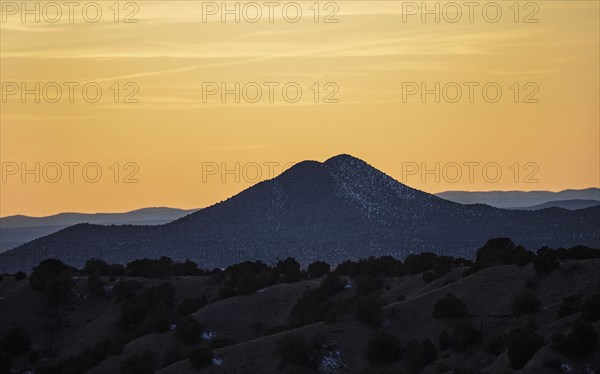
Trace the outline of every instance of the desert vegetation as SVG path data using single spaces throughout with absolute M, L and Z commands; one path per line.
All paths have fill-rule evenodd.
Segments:
M 2 372 L 34 369 L 40 373 L 120 372 L 125 373 L 170 373 L 203 370 L 211 366 L 236 365 L 248 339 L 239 333 L 249 333 L 256 342 L 256 348 L 271 357 L 266 365 L 278 372 L 300 372 L 304 370 L 334 373 L 355 364 L 367 372 L 475 372 L 485 365 L 509 365 L 503 369 L 517 370 L 528 365 L 556 366 L 555 361 L 583 367 L 597 358 L 598 337 L 597 322 L 600 318 L 600 290 L 587 287 L 574 288 L 572 276 L 583 271 L 590 280 L 596 277 L 598 250 L 582 247 L 567 249 L 543 248 L 534 253 L 503 238 L 488 241 L 477 253 L 473 261 L 428 253 L 411 254 L 402 261 L 389 256 L 344 261 L 336 265 L 315 261 L 304 266 L 292 258 L 286 258 L 270 265 L 257 261 L 247 261 L 221 269 L 202 269 L 191 261 L 177 262 L 166 257 L 136 260 L 126 264 L 109 264 L 97 259 L 88 260 L 82 269 L 76 269 L 54 259 L 43 260 L 28 274 L 4 275 L 0 287 L 6 297 L 21 294 L 42 302 L 32 305 L 29 317 L 49 326 L 42 334 L 31 329 L 17 312 L 1 311 L 3 319 L 0 341 Z M 471 293 L 487 297 L 486 289 L 504 277 L 515 284 L 496 290 L 505 305 L 497 313 Z M 549 299 L 545 282 L 564 283 L 554 300 Z M 243 330 L 232 328 L 215 328 L 214 318 L 244 325 Z M 485 358 L 478 367 L 461 362 L 471 354 Z M 559 329 L 549 333 L 540 326 L 549 320 Z M 65 333 L 65 326 L 73 326 L 72 337 Z M 537 359 L 542 353 L 553 358 Z M 285 298 L 291 292 L 298 296 Z

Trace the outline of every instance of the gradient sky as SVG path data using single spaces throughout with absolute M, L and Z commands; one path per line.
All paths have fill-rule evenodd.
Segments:
M 253 184 L 254 172 L 247 166 L 244 181 L 242 168 L 252 162 L 261 165 L 261 180 L 269 177 L 268 163 L 277 163 L 276 174 L 288 163 L 309 159 L 322 161 L 339 153 L 351 153 L 409 185 L 430 192 L 449 190 L 556 190 L 600 186 L 599 79 L 599 3 L 595 1 L 537 1 L 536 23 L 521 22 L 534 8 L 520 9 L 518 24 L 514 22 L 513 2 L 500 1 L 503 17 L 496 23 L 486 22 L 478 8 L 471 23 L 464 12 L 458 23 L 421 21 L 419 14 L 403 17 L 403 2 L 337 1 L 336 23 L 321 22 L 333 8 L 321 9 L 319 23 L 314 23 L 311 2 L 300 2 L 304 14 L 298 23 L 285 22 L 277 8 L 272 23 L 265 16 L 255 23 L 220 22 L 216 15 L 203 22 L 201 1 L 139 1 L 134 23 L 114 22 L 109 2 L 101 2 L 104 16 L 97 24 L 83 21 L 76 9 L 77 20 L 70 24 L 65 13 L 59 22 L 21 22 L 19 15 L 2 13 L 0 71 L 5 95 L 6 82 L 28 83 L 98 82 L 104 94 L 98 103 L 85 103 L 78 88 L 71 104 L 64 87 L 62 101 L 34 103 L 31 95 L 24 104 L 17 93 L 1 103 L 0 152 L 3 168 L 0 201 L 0 217 L 15 214 L 47 215 L 65 211 L 96 212 L 125 211 L 148 206 L 203 207 L 231 196 Z M 275 102 L 235 103 L 231 95 L 225 104 L 215 97 L 202 101 L 202 82 L 249 83 L 296 82 L 304 89 L 301 101 L 288 104 L 276 90 Z M 459 103 L 435 102 L 430 94 L 424 104 L 417 95 L 403 101 L 403 82 L 447 83 L 496 82 L 504 92 L 497 103 L 487 103 L 476 88 L 473 104 L 468 102 L 466 87 Z M 36 161 L 53 177 L 52 162 L 62 165 L 63 176 L 55 183 L 34 180 L 34 175 L 11 174 L 11 166 L 34 168 Z M 237 183 L 231 174 L 224 183 L 218 175 L 203 175 L 203 166 L 212 163 L 232 169 L 237 161 L 243 178 Z M 326 82 L 337 84 L 336 103 L 314 103 L 310 86 L 319 81 L 322 96 Z M 81 166 L 94 161 L 102 168 L 102 178 L 96 184 L 83 180 Z M 402 175 L 408 164 L 432 168 L 440 162 L 440 181 L 432 175 Z M 497 182 L 483 177 L 481 167 L 489 162 L 500 167 L 503 175 Z M 122 103 L 125 83 L 136 83 L 138 103 Z M 79 162 L 72 184 L 68 181 L 66 162 Z M 523 103 L 524 96 L 534 88 L 526 82 L 535 83 L 537 103 Z M 110 86 L 120 83 L 120 102 L 115 104 Z M 480 163 L 470 181 L 464 163 Z M 519 103 L 515 103 L 511 86 L 517 81 L 521 87 Z M 457 181 L 450 165 L 461 165 L 462 175 Z M 137 183 L 124 183 L 123 178 L 134 170 Z M 118 184 L 114 180 L 114 163 L 119 164 Z M 132 9 L 121 9 L 120 19 Z M 521 172 L 515 176 L 515 162 Z M 442 166 L 450 173 L 444 178 Z

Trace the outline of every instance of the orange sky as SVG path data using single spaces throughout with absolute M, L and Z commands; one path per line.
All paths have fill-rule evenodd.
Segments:
M 20 12 L 2 2 L 0 74 L 2 82 L 0 158 L 2 162 L 0 216 L 16 214 L 45 215 L 66 211 L 96 212 L 123 211 L 149 206 L 204 207 L 228 197 L 254 184 L 257 164 L 263 180 L 290 162 L 313 159 L 322 161 L 338 153 L 349 153 L 364 160 L 406 184 L 432 193 L 447 190 L 554 190 L 600 186 L 599 79 L 599 6 L 597 1 L 564 1 L 536 2 L 537 8 L 522 3 L 517 16 L 511 2 L 500 1 L 502 15 L 495 24 L 485 19 L 477 7 L 470 23 L 466 7 L 457 23 L 448 22 L 458 15 L 452 7 L 441 13 L 439 23 L 430 15 L 423 23 L 418 9 L 407 7 L 410 2 L 349 1 L 321 2 L 316 23 L 312 1 L 300 1 L 302 16 L 295 24 L 282 17 L 283 1 L 270 22 L 266 7 L 259 22 L 220 20 L 220 13 L 207 14 L 199 1 L 139 1 L 136 8 L 121 2 L 116 24 L 111 2 L 102 1 L 102 16 L 96 24 L 82 19 L 79 7 L 71 24 L 66 8 L 57 23 L 47 21 L 56 15 L 50 8 L 36 24 L 31 17 L 23 24 Z M 202 98 L 208 82 L 225 83 L 230 90 L 240 83 L 240 104 L 230 93 L 222 103 L 219 94 Z M 440 103 L 430 93 L 423 102 L 419 93 L 404 97 L 410 88 L 433 88 L 440 82 Z M 40 104 L 31 93 L 21 98 L 21 88 L 32 89 L 40 83 Z M 239 183 L 231 173 L 221 178 L 222 169 L 234 169 L 238 162 Z M 294 98 L 295 87 L 301 87 L 302 97 L 294 103 L 285 100 Z M 95 104 L 91 102 L 98 86 L 103 94 Z M 127 94 L 135 92 L 136 103 L 125 103 Z M 463 91 L 460 99 L 453 104 L 457 86 Z M 257 86 L 261 88 L 262 97 L 253 104 Z M 497 86 L 503 94 L 494 104 L 493 98 Z M 474 88 L 473 103 L 469 102 L 469 85 Z M 266 82 L 273 82 L 273 101 Z M 62 97 L 56 100 L 56 86 L 61 87 Z M 80 87 L 91 87 L 85 99 Z M 99 180 L 94 182 L 96 169 L 103 171 Z M 136 23 L 123 23 L 128 13 Z M 69 182 L 69 162 L 75 173 Z M 69 103 L 69 83 L 74 91 Z M 291 87 L 283 97 L 282 86 Z M 467 173 L 475 162 L 472 178 Z M 487 97 L 480 90 L 488 86 Z M 423 168 L 435 170 L 423 175 Z M 493 7 L 486 16 L 494 17 Z

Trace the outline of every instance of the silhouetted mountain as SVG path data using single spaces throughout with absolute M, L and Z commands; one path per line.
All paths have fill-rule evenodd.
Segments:
M 511 208 L 509 209 L 530 210 L 537 210 L 551 208 L 560 208 L 564 209 L 573 210 L 583 209 L 600 205 L 600 201 L 596 200 L 590 200 L 575 199 L 571 200 L 564 200 L 550 201 L 545 203 L 532 206 L 524 207 L 519 207 Z
M 299 163 L 276 178 L 259 183 L 227 200 L 167 224 L 158 226 L 109 226 L 78 224 L 0 255 L 3 271 L 28 270 L 45 257 L 57 257 L 70 264 L 81 266 L 85 260 L 95 257 L 111 262 L 126 262 L 137 258 L 167 256 L 177 260 L 192 259 L 204 267 L 223 266 L 245 260 L 259 259 L 269 262 L 291 256 L 304 263 L 320 258 L 333 263 L 347 259 L 386 254 L 402 257 L 410 252 L 430 251 L 468 257 L 488 239 L 494 237 L 511 237 L 517 242 L 534 249 L 544 245 L 556 247 L 580 244 L 598 247 L 600 243 L 600 206 L 571 212 L 561 209 L 547 209 L 539 211 L 520 211 L 499 209 L 484 205 L 461 205 L 406 186 L 360 160 L 348 155 L 339 155 L 324 162 L 308 161 Z
M 508 208 L 529 207 L 552 201 L 565 200 L 593 200 L 600 201 L 600 188 L 588 188 L 579 190 L 569 189 L 557 192 L 547 191 L 470 191 L 449 191 L 437 193 L 436 196 L 455 202 L 463 204 L 485 204 L 500 208 Z
M 40 237 L 48 235 L 70 226 L 81 223 L 102 224 L 158 225 L 170 222 L 196 211 L 197 209 L 186 210 L 162 207 L 153 207 L 140 209 L 123 213 L 98 213 L 94 214 L 80 213 L 64 213 L 43 217 L 33 217 L 21 215 L 17 215 L 0 218 L 0 253 L 33 240 Z

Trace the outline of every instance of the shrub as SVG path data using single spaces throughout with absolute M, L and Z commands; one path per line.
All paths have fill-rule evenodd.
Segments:
M 526 291 L 516 296 L 513 300 L 512 308 L 515 315 L 518 316 L 538 311 L 540 308 L 540 301 L 535 294 L 529 291 Z
M 117 355 L 123 353 L 123 345 L 115 341 L 107 339 L 103 339 L 103 340 L 95 344 L 94 348 L 91 353 L 95 361 L 99 362 L 105 359 L 110 355 Z
M 13 363 L 10 356 L 0 352 L 0 373 L 12 373 L 11 368 L 12 370 Z
M 335 272 L 339 274 L 348 276 L 352 278 L 355 278 L 359 276 L 365 276 L 378 277 L 382 276 L 389 277 L 401 276 L 403 272 L 403 266 L 402 262 L 390 256 L 383 256 L 379 258 L 371 257 L 367 259 L 362 259 L 357 263 L 349 260 L 342 263 L 337 266 Z
M 440 350 L 445 350 L 451 347 L 451 344 L 450 337 L 447 331 L 445 330 L 443 330 L 440 334 L 438 341 L 439 347 L 440 345 Z
M 400 359 L 401 351 L 401 343 L 397 337 L 383 332 L 375 332 L 372 338 L 368 341 L 367 356 L 370 362 L 374 363 L 382 361 L 387 362 L 395 362 Z
M 433 265 L 437 258 L 436 254 L 428 252 L 424 252 L 419 254 L 411 254 L 407 256 L 404 262 L 404 269 L 406 273 L 411 274 L 415 274 L 433 269 Z
M 327 263 L 323 261 L 315 261 L 309 265 L 307 269 L 310 276 L 314 278 L 319 278 L 330 272 L 330 265 Z
M 321 282 L 319 288 L 323 289 L 326 294 L 330 296 L 344 289 L 346 282 L 341 279 L 338 274 L 332 273 L 326 276 Z
M 507 344 L 507 340 L 506 336 L 502 335 L 497 335 L 486 340 L 484 344 L 484 351 L 487 353 L 496 357 L 500 355 L 506 348 Z
M 186 357 L 182 346 L 179 342 L 175 342 L 172 346 L 166 349 L 163 355 L 162 362 L 162 368 L 166 367 L 174 363 L 185 359 Z
M 433 281 L 434 279 L 434 273 L 431 271 L 427 271 L 422 274 L 422 278 L 424 282 L 429 283 Z
M 526 328 L 514 329 L 509 332 L 507 348 L 511 366 L 514 369 L 521 369 L 533 356 L 538 350 L 544 346 L 544 342 L 543 338 L 534 333 L 533 330 Z
M 331 308 L 333 309 L 329 309 L 326 314 L 324 320 L 325 323 L 329 325 L 336 323 L 338 321 L 339 315 L 337 308 Z
M 453 257 L 444 256 L 440 256 L 434 261 L 432 269 L 434 278 L 437 279 L 443 276 L 449 272 L 452 268 L 454 262 L 457 261 L 460 263 L 462 259 L 455 260 Z
M 594 351 L 598 339 L 598 335 L 591 324 L 583 322 L 576 322 L 570 332 L 566 336 L 562 334 L 555 334 L 553 337 L 552 347 L 561 353 L 568 356 L 582 356 L 589 352 Z
M 155 352 L 147 350 L 142 353 L 137 353 L 126 358 L 120 363 L 120 373 L 125 374 L 154 374 L 156 366 L 155 363 Z
M 22 272 L 24 271 L 20 271 L 14 274 L 14 276 L 15 280 L 18 281 L 22 280 L 26 278 L 26 273 Z
M 83 269 L 83 272 L 89 275 L 95 274 L 102 275 L 108 275 L 109 273 L 109 267 L 105 261 L 98 259 L 90 259 L 85 262 L 85 265 Z
M 224 285 L 218 292 L 218 298 L 221 299 L 225 299 L 237 296 L 237 292 L 236 292 L 235 288 L 230 285 Z
M 193 344 L 199 341 L 201 336 L 202 327 L 194 317 L 189 316 L 181 319 L 177 324 L 175 330 L 175 334 L 176 338 L 186 344 Z
M 120 302 L 125 300 L 130 301 L 134 301 L 136 296 L 137 292 L 138 291 L 144 288 L 144 284 L 141 282 L 133 280 L 131 281 L 125 281 L 121 280 L 114 286 L 112 291 L 115 297 L 115 302 Z
M 357 279 L 356 284 L 356 295 L 363 296 L 370 295 L 380 290 L 382 285 L 379 279 L 367 276 L 362 276 Z
M 163 306 L 160 306 L 147 316 L 144 321 L 144 324 L 147 330 L 157 332 L 164 332 L 168 330 L 172 320 L 171 313 L 167 307 Z
M 416 340 L 411 340 L 406 347 L 404 355 L 404 362 L 406 367 L 409 372 L 417 373 L 419 372 L 428 365 L 436 360 L 438 356 L 436 351 L 431 341 L 427 340 L 420 342 Z
M 161 306 L 164 306 L 171 310 L 174 304 L 174 297 L 175 289 L 172 283 L 164 282 L 156 286 L 146 289 L 141 293 L 140 297 L 140 301 L 150 308 L 154 309 Z
M 356 305 L 356 315 L 359 320 L 375 328 L 380 326 L 382 321 L 381 311 L 382 307 L 382 301 L 380 297 L 376 295 L 372 295 L 364 297 L 358 299 Z
M 452 331 L 450 337 L 450 343 L 452 348 L 457 352 L 462 352 L 470 347 L 478 344 L 482 342 L 483 333 L 474 326 L 471 322 L 465 321 L 459 321 L 455 326 Z
M 467 314 L 467 307 L 465 303 L 451 294 L 447 294 L 446 296 L 438 300 L 435 304 L 433 309 L 432 316 L 437 319 L 452 318 L 463 316 Z
M 518 246 L 509 238 L 495 238 L 487 241 L 483 247 L 479 249 L 476 256 L 475 267 L 480 269 L 485 267 L 503 264 L 518 264 L 523 265 L 534 260 L 535 256 L 532 252 L 526 250 L 522 246 Z
M 316 368 L 320 359 L 320 354 L 319 349 L 320 347 L 307 341 L 303 336 L 295 334 L 286 334 L 276 342 L 276 349 L 275 354 L 281 357 L 283 361 L 288 361 L 295 364 L 311 368 Z
M 98 295 L 104 295 L 105 293 L 104 288 L 104 284 L 98 274 L 93 274 L 91 275 L 90 275 L 87 281 L 87 285 L 91 293 Z
M 48 259 L 42 261 L 32 269 L 31 275 L 29 279 L 30 287 L 35 290 L 40 290 L 45 291 L 50 304 L 58 304 L 68 300 L 72 293 L 72 289 L 74 284 L 72 277 L 73 269 L 59 260 L 53 259 Z
M 275 271 L 276 271 L 283 275 L 284 281 L 287 283 L 291 283 L 296 282 L 302 279 L 302 273 L 300 269 L 301 267 L 299 263 L 294 259 L 289 257 L 284 260 L 278 262 L 275 266 Z
M 573 295 L 565 297 L 562 302 L 559 308 L 558 313 L 558 317 L 563 317 L 571 315 L 580 311 L 582 306 L 582 295 L 578 293 L 577 295 Z
M 212 363 L 213 355 L 210 349 L 200 347 L 189 352 L 188 358 L 192 366 L 197 369 L 202 368 L 208 366 Z
M 537 255 L 534 261 L 534 269 L 539 273 L 548 273 L 556 269 L 560 268 L 560 264 L 556 258 L 549 254 L 543 253 Z
M 179 317 L 184 317 L 189 315 L 193 313 L 208 303 L 204 295 L 200 298 L 187 298 L 183 299 L 181 303 L 177 306 L 176 311 L 176 315 Z
M 29 350 L 30 346 L 30 339 L 23 329 L 19 327 L 15 327 L 8 330 L 3 334 L 0 344 L 4 352 L 10 354 L 14 356 L 18 356 L 25 353 Z
M 169 278 L 173 273 L 172 267 L 173 263 L 172 259 L 165 256 L 163 256 L 158 259 L 149 259 L 147 258 L 139 259 L 129 262 L 126 267 L 128 275 L 133 276 L 139 276 L 151 278 Z
M 585 299 L 583 303 L 581 309 L 581 318 L 585 321 L 590 323 L 594 323 L 600 319 L 600 294 L 597 294 Z

